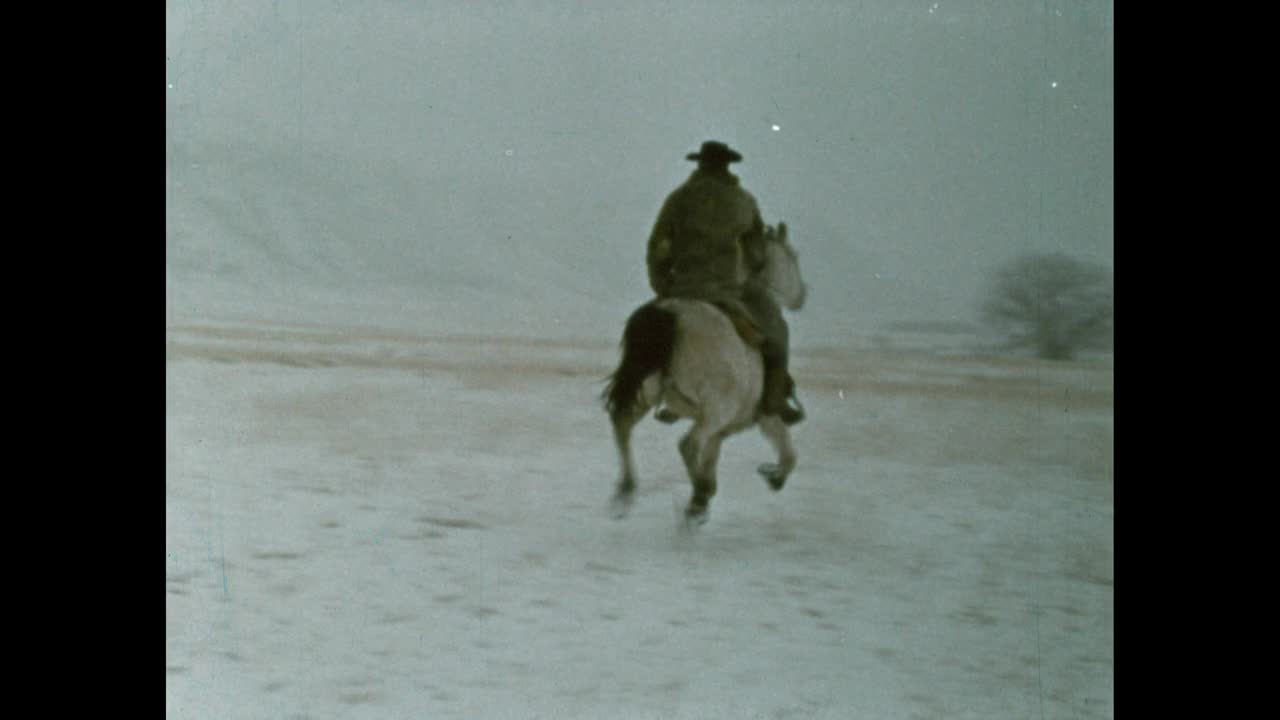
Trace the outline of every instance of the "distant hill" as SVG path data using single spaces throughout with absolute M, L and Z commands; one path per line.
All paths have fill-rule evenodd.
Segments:
M 450 169 L 421 170 L 334 154 L 245 144 L 173 145 L 169 147 L 166 208 L 166 259 L 171 311 L 186 314 L 220 308 L 292 315 L 329 314 L 347 304 L 362 317 L 382 309 L 397 314 L 446 309 L 450 316 L 431 319 L 486 333 L 516 324 L 532 334 L 579 331 L 591 336 L 614 332 L 627 310 L 646 295 L 642 268 L 626 268 L 607 246 L 594 254 L 557 255 L 565 240 L 551 237 L 573 232 L 582 218 L 567 218 L 562 229 L 545 222 L 551 199 L 535 185 L 516 189 Z M 630 252 L 642 267 L 643 246 Z
M 166 271 L 169 315 L 242 315 L 362 324 L 408 325 L 427 331 L 538 336 L 615 337 L 629 311 L 650 297 L 643 260 L 652 203 L 638 191 L 621 208 L 619 189 L 563 193 L 565 177 L 542 182 L 535 164 L 510 177 L 488 167 L 416 165 L 302 144 L 205 140 L 169 142 L 166 201 Z M 914 344 L 922 336 L 950 335 L 949 342 L 975 331 L 967 322 L 922 320 L 896 321 L 876 315 L 869 307 L 880 292 L 911 293 L 903 284 L 844 277 L 830 257 L 843 257 L 832 231 L 807 238 L 804 219 L 790 222 L 810 289 L 810 303 L 791 319 L 794 340 L 801 344 L 846 344 L 879 332 L 899 337 L 897 344 Z

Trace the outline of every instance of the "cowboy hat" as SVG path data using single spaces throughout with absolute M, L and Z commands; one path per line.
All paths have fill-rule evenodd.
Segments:
M 705 141 L 698 152 L 689 154 L 685 157 L 689 160 L 732 163 L 742 161 L 742 156 L 727 145 L 717 141 Z

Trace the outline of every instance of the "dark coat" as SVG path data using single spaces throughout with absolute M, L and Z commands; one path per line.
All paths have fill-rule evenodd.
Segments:
M 710 170 L 699 168 L 679 187 L 668 196 L 659 213 L 648 242 L 647 262 L 650 285 L 660 297 L 687 297 L 735 303 L 740 300 L 745 282 L 764 263 L 763 236 L 764 227 L 755 197 L 739 186 L 738 178 L 726 170 Z

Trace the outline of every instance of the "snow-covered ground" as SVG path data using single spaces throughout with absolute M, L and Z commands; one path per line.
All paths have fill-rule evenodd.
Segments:
M 674 446 L 682 429 L 647 421 L 636 433 L 642 488 L 632 516 L 616 522 L 605 511 L 617 471 L 608 425 L 596 397 L 617 355 L 613 341 L 536 340 L 521 336 L 417 333 L 388 325 L 280 322 L 267 315 L 226 318 L 171 315 L 167 358 L 167 718 L 1112 718 L 1113 578 L 1112 371 L 1109 362 L 1041 363 L 1036 361 L 831 347 L 796 348 L 796 370 L 810 416 L 794 433 L 801 463 L 782 493 L 772 494 L 752 468 L 770 455 L 764 439 L 751 431 L 727 442 L 710 522 L 692 537 L 678 532 L 677 516 L 690 491 Z
M 166 715 L 170 720 L 847 718 L 881 720 L 1113 717 L 1113 370 L 1109 355 L 1056 364 L 997 354 L 969 323 L 987 273 L 1007 258 L 1053 250 L 1106 260 L 1112 251 L 1112 4 L 841 2 L 547 3 L 197 0 L 166 5 Z M 627 312 L 647 299 L 644 244 L 663 197 L 691 170 L 683 155 L 716 138 L 744 152 L 740 173 L 769 223 L 787 221 L 810 289 L 808 306 L 791 320 L 795 372 L 809 419 L 793 431 L 800 464 L 779 494 L 754 472 L 771 450 L 753 431 L 725 443 L 709 522 L 692 536 L 677 529 L 690 488 L 675 446 L 683 429 L 646 421 L 634 434 L 641 484 L 633 514 L 618 522 L 606 513 L 618 471 L 608 420 L 598 401 Z

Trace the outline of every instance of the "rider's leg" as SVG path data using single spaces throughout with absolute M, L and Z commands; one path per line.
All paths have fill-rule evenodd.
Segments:
M 787 356 L 785 347 L 780 347 L 771 342 L 767 342 L 762 349 L 765 369 L 764 385 L 761 404 L 761 412 L 765 415 L 776 415 L 787 425 L 792 425 L 802 420 L 804 416 L 802 411 L 791 406 L 788 401 L 793 389 L 793 384 L 787 366 Z
M 793 382 L 788 372 L 789 352 L 789 330 L 779 305 L 765 292 L 748 288 L 743 297 L 744 304 L 748 307 L 765 337 L 761 350 L 765 368 L 764 385 L 761 404 L 761 413 L 767 415 L 776 415 L 788 425 L 794 424 L 803 419 L 803 412 L 791 406 L 787 401 L 793 390 Z

